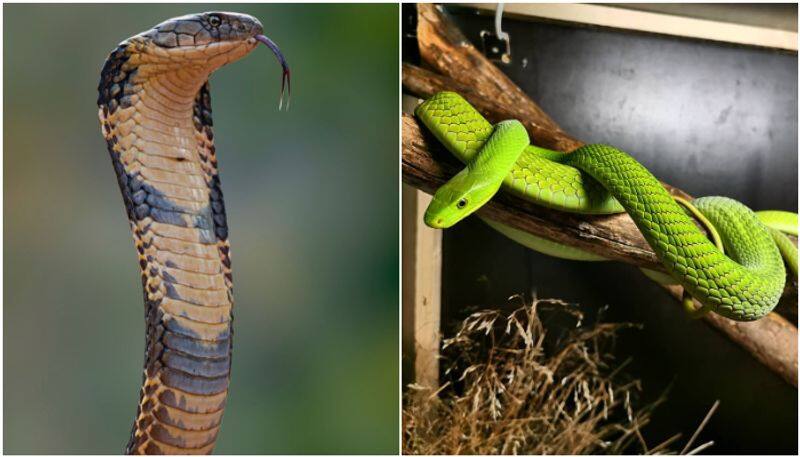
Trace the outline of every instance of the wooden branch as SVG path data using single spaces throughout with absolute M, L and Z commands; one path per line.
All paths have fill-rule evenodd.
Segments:
M 519 117 L 522 113 L 515 104 L 505 105 L 494 100 L 492 94 L 482 91 L 480 87 L 470 86 L 424 69 L 403 62 L 403 84 L 406 89 L 420 97 L 427 98 L 440 91 L 447 90 L 458 92 L 474 106 L 492 123 L 508 119 L 519 119 L 524 124 L 535 144 L 545 148 L 562 151 L 571 151 L 583 145 L 583 143 L 573 138 L 569 137 L 566 133 L 554 126 L 543 126 L 540 119 Z
M 427 63 L 446 77 L 404 64 L 403 84 L 409 90 L 424 98 L 440 90 L 457 90 L 492 121 L 512 118 L 522 120 L 537 145 L 568 152 L 583 144 L 568 135 L 517 86 L 469 43 L 454 24 L 441 13 L 436 5 L 418 4 L 418 37 L 421 55 Z M 546 209 L 502 192 L 480 210 L 479 214 L 533 234 L 599 254 L 607 258 L 663 271 L 661 264 L 632 221 L 626 214 L 607 216 L 578 216 Z M 774 312 L 761 320 L 747 323 L 736 322 L 711 314 L 704 316 L 705 321 L 719 330 L 792 385 L 797 386 L 797 327 Z M 459 167 L 433 137 L 423 132 L 412 117 L 403 115 L 402 170 L 404 181 L 431 193 L 454 174 Z M 797 304 L 797 281 L 792 277 L 783 296 Z M 688 196 L 685 192 L 665 184 L 672 194 Z M 673 295 L 681 288 L 668 288 Z
M 797 328 L 779 314 L 773 312 L 756 322 L 739 322 L 728 319 L 713 313 L 709 313 L 704 316 L 705 320 L 731 339 L 735 341 L 754 357 L 796 388 L 798 384 L 798 351 Z M 667 286 L 665 287 L 676 300 L 681 301 L 683 290 L 681 286 Z M 699 307 L 700 303 L 695 300 L 695 306 Z

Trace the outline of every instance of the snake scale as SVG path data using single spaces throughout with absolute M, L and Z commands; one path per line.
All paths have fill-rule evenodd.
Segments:
M 797 250 L 783 234 L 770 232 L 761 219 L 774 223 L 783 231 L 797 233 L 797 214 L 782 212 L 766 212 L 760 216 L 735 200 L 723 197 L 701 197 L 688 203 L 719 232 L 724 252 L 717 248 L 695 224 L 689 213 L 679 205 L 650 172 L 627 153 L 606 145 L 585 145 L 568 154 L 547 150 L 531 145 L 525 127 L 516 120 L 504 121 L 492 126 L 460 95 L 450 92 L 440 92 L 417 107 L 415 114 L 448 150 L 468 166 L 437 190 L 425 214 L 425 224 L 435 228 L 450 227 L 485 204 L 500 188 L 540 205 L 563 211 L 585 214 L 611 214 L 625 212 L 629 214 L 672 278 L 709 310 L 731 319 L 747 321 L 761 318 L 773 309 L 783 292 L 786 275 L 781 252 L 786 253 L 789 266 L 796 270 Z M 583 256 L 582 251 L 529 235 L 493 221 L 491 226 L 517 241 L 548 254 L 577 259 Z M 591 256 L 582 260 L 602 260 Z
M 101 71 L 98 102 L 100 123 L 122 195 L 137 251 L 144 294 L 146 334 L 143 381 L 135 420 L 126 450 L 128 454 L 169 454 L 210 453 L 215 445 L 227 397 L 231 369 L 233 302 L 231 259 L 226 213 L 218 173 L 211 114 L 209 76 L 218 68 L 242 58 L 262 42 L 274 52 L 283 67 L 283 83 L 288 85 L 290 74 L 286 62 L 276 45 L 263 34 L 263 27 L 256 18 L 238 13 L 209 12 L 173 18 L 122 42 L 108 57 Z

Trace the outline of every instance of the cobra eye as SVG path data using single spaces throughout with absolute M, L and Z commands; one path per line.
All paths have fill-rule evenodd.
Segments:
M 467 199 L 465 198 L 463 198 L 458 201 L 456 206 L 457 206 L 458 209 L 463 209 L 467 204 Z
M 218 27 L 221 23 L 222 22 L 220 17 L 216 15 L 210 15 L 208 18 L 208 23 L 212 26 L 214 27 Z

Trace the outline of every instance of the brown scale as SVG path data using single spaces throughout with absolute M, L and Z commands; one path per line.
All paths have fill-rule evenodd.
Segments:
M 210 453 L 214 447 L 224 411 L 230 375 L 233 292 L 228 229 L 213 140 L 209 86 L 207 80 L 213 71 L 248 54 L 255 46 L 263 28 L 253 17 L 228 13 L 203 13 L 169 20 L 124 42 L 108 57 L 101 74 L 98 102 L 101 126 L 116 173 L 130 223 L 141 271 L 145 308 L 146 337 L 143 378 L 139 404 L 126 453 L 169 454 Z

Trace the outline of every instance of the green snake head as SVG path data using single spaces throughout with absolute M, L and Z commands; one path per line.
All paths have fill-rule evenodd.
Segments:
M 498 190 L 500 186 L 492 186 L 470 174 L 469 170 L 465 168 L 444 185 L 437 190 L 424 215 L 424 223 L 430 227 L 441 229 L 449 228 L 478 209 L 490 199 Z
M 517 120 L 508 120 L 497 124 L 492 135 L 483 147 L 481 154 L 468 163 L 467 167 L 438 189 L 426 211 L 424 221 L 429 227 L 442 229 L 450 227 L 480 208 L 494 196 L 522 151 L 529 145 L 529 137 L 523 125 Z

